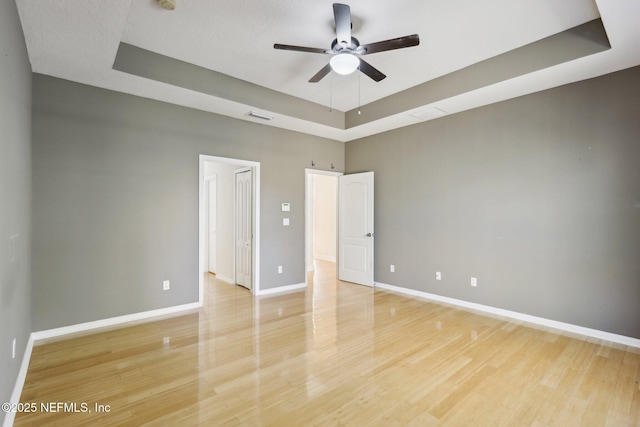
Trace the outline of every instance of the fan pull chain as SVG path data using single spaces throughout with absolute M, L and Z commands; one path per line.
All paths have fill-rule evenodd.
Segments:
M 361 77 L 360 64 L 358 67 L 358 115 L 361 115 Z

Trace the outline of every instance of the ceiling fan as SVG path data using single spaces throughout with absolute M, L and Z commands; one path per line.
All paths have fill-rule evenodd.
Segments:
M 344 75 L 352 73 L 357 69 L 378 83 L 387 76 L 360 58 L 360 56 L 391 50 L 415 46 L 419 45 L 419 36 L 416 34 L 363 45 L 351 34 L 352 25 L 350 7 L 344 4 L 334 3 L 333 7 L 337 39 L 332 40 L 331 49 L 325 49 L 279 44 L 274 44 L 275 49 L 332 55 L 331 61 L 308 81 L 312 83 L 318 82 L 328 74 L 332 69 L 336 72 Z

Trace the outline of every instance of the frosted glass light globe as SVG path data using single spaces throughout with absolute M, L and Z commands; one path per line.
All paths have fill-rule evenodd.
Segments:
M 343 75 L 347 75 L 352 73 L 358 68 L 360 60 L 354 55 L 350 53 L 341 53 L 332 57 L 330 61 L 331 68 L 337 73 Z

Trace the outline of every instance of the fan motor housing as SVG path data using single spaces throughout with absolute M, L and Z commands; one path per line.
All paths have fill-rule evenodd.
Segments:
M 354 37 L 351 37 L 351 44 L 348 46 L 344 46 L 339 43 L 337 39 L 338 38 L 334 39 L 331 45 L 331 49 L 336 53 L 346 50 L 353 51 L 355 51 L 360 45 L 359 41 Z

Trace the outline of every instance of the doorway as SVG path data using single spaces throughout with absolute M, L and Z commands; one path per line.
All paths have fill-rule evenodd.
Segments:
M 248 182 L 245 182 L 245 188 L 250 187 L 251 191 L 243 202 L 243 206 L 248 208 L 243 230 L 246 238 L 243 242 L 244 252 L 243 265 L 246 275 L 241 278 L 241 285 L 247 287 L 255 296 L 260 293 L 259 271 L 260 247 L 260 163 L 251 161 L 205 155 L 199 155 L 199 246 L 199 302 L 202 306 L 204 299 L 204 277 L 209 274 L 210 265 L 214 265 L 217 279 L 233 284 L 238 284 L 237 271 L 236 267 L 239 263 L 237 259 L 238 252 L 236 234 L 237 218 L 236 171 L 250 171 Z M 215 233 L 211 232 L 211 221 L 215 221 Z M 212 183 L 215 183 L 215 191 L 212 190 Z M 216 209 L 212 215 L 211 209 Z M 215 256 L 215 260 L 209 259 Z
M 338 214 L 337 204 L 338 200 L 338 178 L 342 173 L 309 169 L 305 169 L 305 176 L 305 202 L 306 206 L 305 225 L 305 245 L 306 283 L 309 284 L 309 279 L 317 270 L 318 263 L 322 263 L 323 271 L 331 270 L 335 271 L 337 259 L 337 244 L 338 230 L 337 226 Z

